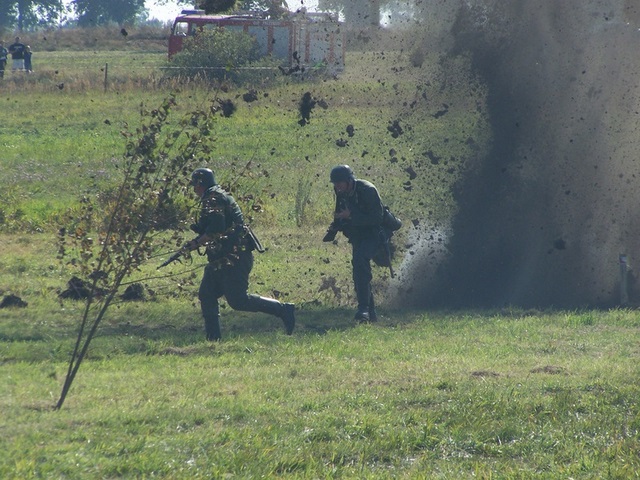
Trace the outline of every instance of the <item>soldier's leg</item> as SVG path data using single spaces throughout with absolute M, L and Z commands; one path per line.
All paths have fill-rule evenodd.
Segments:
M 373 322 L 377 321 L 377 313 L 375 309 L 375 305 L 374 298 L 372 291 L 370 291 L 370 298 L 368 308 L 369 315 L 369 319 L 372 323 Z
M 225 273 L 224 294 L 229 306 L 235 310 L 265 313 L 276 316 L 282 319 L 285 327 L 286 333 L 291 335 L 295 326 L 295 306 L 290 303 L 282 303 L 277 300 L 247 293 L 248 289 L 248 280 L 253 264 L 253 255 L 249 252 L 243 252 L 233 266 L 224 269 Z
M 366 238 L 352 243 L 352 256 L 353 278 L 358 304 L 358 308 L 356 314 L 355 319 L 361 321 L 369 321 L 370 317 L 369 306 L 372 301 L 371 281 L 372 279 L 371 260 L 377 248 L 377 238 Z
M 222 294 L 220 274 L 214 269 L 212 265 L 206 265 L 203 277 L 200 285 L 198 297 L 199 297 L 205 328 L 206 338 L 210 341 L 216 341 L 221 339 L 220 317 L 219 310 L 219 304 L 218 299 Z

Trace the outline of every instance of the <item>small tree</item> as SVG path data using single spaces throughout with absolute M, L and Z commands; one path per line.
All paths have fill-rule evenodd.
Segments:
M 178 67 L 169 71 L 174 75 L 183 75 L 191 78 L 202 77 L 207 79 L 228 80 L 237 82 L 241 75 L 241 67 L 248 67 L 251 63 L 259 60 L 262 56 L 260 49 L 255 38 L 243 32 L 237 32 L 220 29 L 214 29 L 204 31 L 193 37 L 186 39 L 183 50 L 174 56 L 171 67 Z
M 174 211 L 173 198 L 180 196 L 184 197 L 186 182 L 198 158 L 207 157 L 210 152 L 211 135 L 218 108 L 215 102 L 208 108 L 192 112 L 175 124 L 170 123 L 170 115 L 176 101 L 172 95 L 157 109 L 143 112 L 144 124 L 133 133 L 124 133 L 127 142 L 125 151 L 119 170 L 122 178 L 116 194 L 111 194 L 106 202 L 101 198 L 101 192 L 89 192 L 82 197 L 80 211 L 73 212 L 59 231 L 59 259 L 76 268 L 81 278 L 90 280 L 90 286 L 74 350 L 71 357 L 61 395 L 55 409 L 61 408 L 100 323 L 116 296 L 124 280 L 139 268 L 157 249 L 174 249 L 184 243 L 180 229 L 171 237 L 157 235 L 165 224 L 167 212 Z

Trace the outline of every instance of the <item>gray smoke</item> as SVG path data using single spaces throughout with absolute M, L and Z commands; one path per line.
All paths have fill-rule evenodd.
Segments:
M 453 38 L 451 55 L 470 54 L 475 72 L 482 77 L 489 89 L 488 107 L 494 137 L 491 150 L 455 188 L 460 211 L 452 221 L 448 254 L 424 290 L 415 295 L 417 305 L 559 307 L 604 306 L 616 304 L 620 299 L 618 254 L 627 253 L 631 265 L 640 268 L 640 170 L 640 54 L 640 6 L 631 1 L 563 0 L 499 0 L 491 1 L 464 1 L 451 28 Z M 638 301 L 638 287 L 631 282 L 631 301 Z M 426 262 L 423 269 L 434 269 Z

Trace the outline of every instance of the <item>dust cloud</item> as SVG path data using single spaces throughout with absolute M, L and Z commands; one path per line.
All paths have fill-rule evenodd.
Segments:
M 459 212 L 452 220 L 446 242 L 446 254 L 441 249 L 435 256 L 415 255 L 406 261 L 405 269 L 421 272 L 426 284 L 414 285 L 409 301 L 419 306 L 477 307 L 606 307 L 620 303 L 619 253 L 628 255 L 630 266 L 640 269 L 640 129 L 640 4 L 635 1 L 562 0 L 497 0 L 493 1 L 462 1 L 451 24 L 450 55 L 470 55 L 475 72 L 486 82 L 489 91 L 488 104 L 493 140 L 489 154 L 473 162 L 476 166 L 455 186 Z M 632 273 L 629 294 L 630 303 L 640 302 L 640 295 Z

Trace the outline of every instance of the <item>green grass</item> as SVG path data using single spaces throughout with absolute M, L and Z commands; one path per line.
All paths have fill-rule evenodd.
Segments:
M 353 86 L 358 74 L 354 73 L 337 81 L 295 82 L 268 90 L 259 90 L 259 101 L 249 103 L 242 100 L 243 89 L 215 93 L 189 86 L 178 95 L 178 117 L 204 105 L 215 95 L 234 101 L 238 108 L 232 117 L 218 119 L 214 158 L 204 160 L 216 170 L 221 178 L 233 178 L 233 171 L 250 160 L 270 175 L 255 183 L 256 190 L 266 192 L 267 221 L 292 221 L 299 177 L 291 174 L 302 168 L 310 185 L 312 201 L 307 210 L 312 223 L 317 223 L 331 197 L 326 172 L 337 163 L 350 163 L 358 173 L 376 183 L 391 204 L 401 205 L 407 217 L 422 218 L 430 211 L 430 221 L 442 220 L 454 211 L 450 189 L 472 151 L 471 137 L 480 145 L 487 143 L 482 116 L 466 101 L 451 101 L 459 92 L 434 85 L 428 87 L 417 77 L 397 75 L 402 84 L 378 84 L 371 88 Z M 29 212 L 39 228 L 45 228 L 47 212 L 55 218 L 62 204 L 72 203 L 82 191 L 95 183 L 103 187 L 117 182 L 115 164 L 124 150 L 123 129 L 135 129 L 140 123 L 140 108 L 155 108 L 171 90 L 159 88 L 141 90 L 130 85 L 110 91 L 74 89 L 72 85 L 69 89 L 35 92 L 25 97 L 6 96 L 0 103 L 11 121 L 0 126 L 0 132 L 5 154 L 0 180 L 12 188 L 0 196 L 0 208 L 5 203 L 5 216 L 11 216 L 15 210 Z M 313 110 L 311 123 L 302 128 L 299 124 L 298 103 L 306 90 L 326 104 L 326 109 L 318 106 Z M 416 97 L 416 85 L 429 90 L 427 101 L 418 95 L 420 107 L 405 107 L 387 98 L 400 96 L 410 102 Z M 390 123 L 398 118 L 407 131 L 393 139 L 388 130 Z M 444 119 L 436 119 L 430 114 L 449 102 L 449 112 Z M 404 184 L 410 178 L 405 169 L 410 167 L 419 173 L 409 191 Z M 438 165 L 428 161 L 427 152 L 442 159 Z M 345 133 L 348 125 L 354 125 L 355 135 L 351 138 Z M 337 146 L 337 140 L 347 140 L 346 147 Z M 3 202 L 3 197 L 10 194 L 11 198 Z
M 29 326 L 27 336 L 6 311 L 0 315 L 3 375 L 0 380 L 3 437 L 0 473 L 3 478 L 79 478 L 96 477 L 219 478 L 225 476 L 311 478 L 637 478 L 639 440 L 637 314 L 625 310 L 594 313 L 593 325 L 580 325 L 581 312 L 522 313 L 460 312 L 386 312 L 382 323 L 371 326 L 353 326 L 346 311 L 307 309 L 300 313 L 298 330 L 291 339 L 268 317 L 225 313 L 226 341 L 213 345 L 202 342 L 197 310 L 168 301 L 160 305 L 129 305 L 115 311 L 97 339 L 62 411 L 52 411 L 74 334 L 72 312 L 57 311 L 53 319 Z

